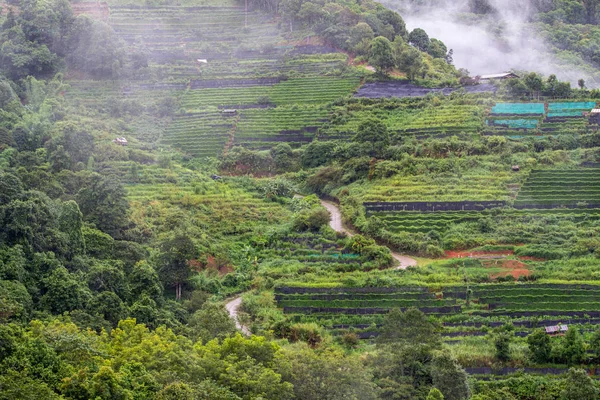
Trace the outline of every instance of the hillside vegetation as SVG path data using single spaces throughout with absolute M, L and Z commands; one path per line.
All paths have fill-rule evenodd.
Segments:
M 248 0 L 234 0 L 108 1 L 109 12 L 99 4 L 71 4 L 65 0 L 27 0 L 4 3 L 0 15 L 0 399 L 478 399 L 596 399 L 600 386 L 594 376 L 600 361 L 600 188 L 600 120 L 594 112 L 600 92 L 532 71 L 510 80 L 480 83 L 453 62 L 451 49 L 419 28 L 408 32 L 400 15 L 371 0 Z M 565 1 L 540 13 L 540 22 L 564 18 Z M 343 221 L 334 221 L 326 207 L 340 210 Z

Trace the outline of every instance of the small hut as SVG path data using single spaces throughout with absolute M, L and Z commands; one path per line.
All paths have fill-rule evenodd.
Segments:
M 515 172 L 519 172 L 520 170 L 520 166 L 518 165 L 513 165 L 512 167 L 512 171 Z
M 489 81 L 496 80 L 503 80 L 519 78 L 519 76 L 511 72 L 507 72 L 498 74 L 483 75 L 479 76 L 476 78 L 479 82 L 484 83 L 491 82 Z
M 122 146 L 126 146 L 128 145 L 128 141 L 123 137 L 119 137 L 115 139 L 114 138 L 113 143 L 115 143 Z
M 563 325 L 549 326 L 545 327 L 545 329 L 546 333 L 550 335 L 559 335 L 563 334 L 568 331 L 568 325 Z

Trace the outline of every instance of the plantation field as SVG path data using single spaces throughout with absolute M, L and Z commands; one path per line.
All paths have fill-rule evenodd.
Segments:
M 496 217 L 506 222 L 512 219 L 517 220 L 524 217 L 532 218 L 535 217 L 553 217 L 559 219 L 577 222 L 595 220 L 600 220 L 600 210 L 564 209 L 529 209 L 525 210 L 503 209 L 505 210 L 466 211 L 426 212 L 380 212 L 372 213 L 371 215 L 378 218 L 383 221 L 388 229 L 393 232 L 421 232 L 426 233 L 432 230 L 443 232 L 455 224 L 465 222 L 475 222 L 487 217 Z
M 583 134 L 589 132 L 589 122 L 585 114 L 597 106 L 595 102 L 555 102 L 553 103 L 498 103 L 492 109 L 486 121 L 485 135 L 500 135 L 518 139 L 531 135 Z
M 569 206 L 576 206 L 579 204 L 585 207 L 590 206 L 596 206 L 600 205 L 600 169 L 591 168 L 587 169 L 567 170 L 540 170 L 532 171 L 527 181 L 521 188 L 515 201 L 515 206 L 520 207 L 527 207 L 542 206 L 546 207 Z
M 160 230 L 152 231 L 164 226 L 164 220 L 184 218 L 191 229 L 216 235 L 224 235 L 230 239 L 238 235 L 256 232 L 264 232 L 264 227 L 273 225 L 290 218 L 290 211 L 277 203 L 266 199 L 253 188 L 247 188 L 243 181 L 216 182 L 203 175 L 197 175 L 186 181 L 176 183 L 137 184 L 126 186 L 127 196 L 132 208 L 132 217 L 142 230 L 149 230 L 156 234 L 160 234 Z M 225 222 L 233 220 L 237 221 L 234 226 Z M 179 210 L 175 215 L 172 210 Z
M 495 175 L 483 172 L 479 175 L 476 170 L 471 170 L 470 174 L 459 177 L 453 174 L 440 173 L 433 176 L 426 175 L 410 176 L 396 176 L 392 178 L 380 179 L 372 182 L 348 185 L 348 190 L 363 202 L 400 202 L 423 201 L 461 201 L 465 200 L 480 201 L 493 201 L 506 199 L 509 193 L 507 185 L 515 179 L 514 175 L 508 171 L 496 171 Z
M 237 88 L 227 87 L 228 88 L 188 90 L 181 96 L 181 104 L 188 112 L 209 107 L 235 108 L 244 105 L 250 105 L 271 104 L 276 105 L 311 104 L 328 103 L 341 97 L 349 95 L 359 85 L 359 80 L 355 78 L 343 79 L 331 77 L 313 77 L 315 78 L 292 79 L 273 85 L 246 86 Z
M 536 328 L 563 323 L 594 327 L 600 324 L 600 314 L 597 310 L 600 300 L 600 287 L 591 285 L 525 284 L 490 284 L 482 285 L 443 287 L 432 287 L 332 288 L 328 289 L 293 287 L 280 287 L 275 290 L 274 297 L 278 307 L 295 322 L 315 322 L 323 325 L 337 335 L 355 331 L 363 340 L 377 336 L 385 314 L 393 307 L 416 307 L 438 319 L 443 327 L 442 335 L 447 341 L 455 343 L 474 337 L 487 335 L 493 328 L 508 324 L 514 326 L 517 337 L 526 337 Z
M 228 45 L 233 44 L 258 49 L 262 46 L 271 46 L 278 42 L 280 37 L 277 27 L 267 16 L 254 12 L 248 13 L 248 23 L 246 27 L 244 9 L 233 2 L 229 4 L 193 7 L 160 7 L 143 9 L 124 6 L 111 6 L 110 23 L 121 39 L 125 40 L 129 45 L 135 48 L 142 46 L 148 49 L 153 60 L 157 62 L 171 61 L 181 59 L 209 58 L 205 54 L 226 54 Z
M 217 157 L 221 155 L 238 120 L 236 116 L 228 116 L 216 111 L 211 112 L 207 112 L 179 115 L 175 117 L 162 138 L 162 143 L 170 145 L 192 155 L 199 157 Z
M 322 106 L 297 106 L 285 107 L 269 108 L 271 109 L 249 109 L 240 111 L 240 118 L 236 128 L 234 144 L 246 147 L 259 147 L 280 142 L 303 144 L 312 141 L 316 131 L 328 115 L 328 110 Z
M 391 106 L 379 107 L 377 103 L 371 104 L 352 105 L 346 109 L 341 107 L 334 109 L 335 113 L 329 123 L 324 127 L 322 136 L 325 140 L 329 136 L 337 137 L 355 134 L 358 126 L 366 118 L 373 117 L 385 123 L 390 132 L 401 135 L 414 135 L 418 136 L 429 135 L 446 135 L 466 133 L 478 133 L 483 128 L 482 108 L 476 105 L 454 105 L 430 106 L 422 108 L 413 108 L 406 104 L 389 102 Z

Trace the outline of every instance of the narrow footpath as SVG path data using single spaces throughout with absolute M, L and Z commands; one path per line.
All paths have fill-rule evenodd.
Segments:
M 351 232 L 344 228 L 342 221 L 342 217 L 338 207 L 333 203 L 321 200 L 321 204 L 329 211 L 331 215 L 331 219 L 330 224 L 331 228 L 338 232 L 343 232 L 350 236 L 354 235 Z M 401 263 L 397 269 L 405 269 L 412 266 L 417 266 L 417 260 L 407 256 L 401 255 L 392 251 L 392 255 L 394 259 Z

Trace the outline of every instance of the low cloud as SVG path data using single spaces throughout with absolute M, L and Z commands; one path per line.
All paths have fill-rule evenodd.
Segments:
M 492 15 L 483 19 L 474 17 L 469 12 L 468 0 L 452 0 L 422 1 L 419 7 L 410 6 L 409 0 L 382 0 L 387 6 L 400 12 L 410 30 L 418 27 L 423 29 L 432 37 L 440 39 L 450 48 L 454 50 L 454 62 L 457 67 L 468 69 L 472 75 L 492 74 L 512 70 L 524 70 L 541 72 L 545 75 L 555 74 L 562 80 L 567 80 L 576 85 L 578 79 L 585 78 L 590 87 L 600 84 L 589 74 L 577 67 L 562 65 L 543 40 L 535 31 L 530 21 L 535 9 L 528 0 L 488 0 L 494 11 Z

